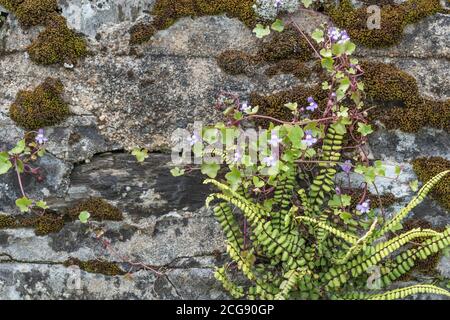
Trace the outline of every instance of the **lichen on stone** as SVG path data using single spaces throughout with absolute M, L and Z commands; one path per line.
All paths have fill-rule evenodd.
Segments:
M 346 30 L 355 42 L 371 48 L 391 46 L 399 42 L 402 38 L 404 28 L 408 25 L 417 22 L 426 17 L 444 11 L 439 0 L 409 0 L 401 4 L 395 5 L 388 4 L 381 7 L 381 23 L 380 28 L 368 29 L 367 22 L 371 14 L 367 12 L 367 7 L 354 8 L 351 0 L 341 0 L 338 6 L 334 5 L 328 4 L 326 12 L 329 14 L 335 24 L 339 27 Z
M 90 219 L 98 221 L 110 220 L 111 221 L 119 221 L 123 220 L 123 216 L 121 211 L 119 209 L 105 201 L 104 199 L 96 197 L 91 198 L 86 200 L 79 203 L 73 207 L 69 209 L 68 213 L 71 218 L 75 220 L 78 219 L 80 212 L 84 211 L 88 211 L 90 214 Z
M 78 266 L 82 270 L 91 273 L 96 273 L 105 275 L 109 276 L 124 275 L 127 273 L 121 269 L 117 264 L 112 262 L 100 260 L 93 260 L 83 261 L 76 258 L 70 258 L 64 262 L 64 267 L 69 267 L 74 265 Z
M 70 115 L 70 111 L 68 106 L 61 97 L 64 87 L 60 80 L 52 78 L 47 78 L 41 84 L 31 91 L 20 90 L 17 94 L 15 102 L 10 107 L 9 114 L 12 120 L 16 122 L 20 126 L 28 130 L 34 130 L 45 127 L 55 125 L 65 120 Z
M 256 24 L 257 18 L 253 7 L 255 0 L 183 0 L 179 1 L 167 0 L 157 0 L 151 13 L 154 17 L 153 22 L 146 24 L 139 24 L 130 30 L 131 37 L 130 44 L 139 44 L 148 41 L 156 31 L 166 29 L 175 23 L 179 19 L 183 17 L 197 17 L 201 16 L 226 14 L 230 17 L 236 17 L 249 27 L 253 27 Z
M 448 132 L 450 131 L 450 100 L 444 101 L 437 101 L 425 98 L 421 95 L 415 78 L 403 71 L 390 64 L 378 63 L 363 61 L 361 65 L 365 73 L 363 79 L 368 102 L 377 106 L 370 112 L 370 116 L 373 121 L 377 120 L 381 122 L 389 129 L 399 129 L 405 132 L 416 132 L 425 127 L 432 127 L 438 129 L 442 129 Z
M 413 160 L 413 169 L 422 183 L 425 183 L 431 179 L 436 175 L 446 170 L 450 170 L 450 160 L 445 159 L 440 157 L 431 157 L 429 158 L 424 157 Z M 431 193 L 432 198 L 438 201 L 442 206 L 448 210 L 450 210 L 450 177 L 447 175 L 434 187 Z
M 49 65 L 57 63 L 65 63 L 76 64 L 78 59 L 87 55 L 87 46 L 85 41 L 82 37 L 78 35 L 72 30 L 68 28 L 65 17 L 55 14 L 47 21 L 45 30 L 39 34 L 39 35 L 27 49 L 31 59 L 38 64 Z

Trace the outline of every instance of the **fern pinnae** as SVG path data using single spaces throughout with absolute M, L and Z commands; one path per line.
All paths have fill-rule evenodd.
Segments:
M 437 175 L 426 183 L 419 191 L 417 195 L 409 202 L 409 204 L 399 211 L 392 219 L 388 221 L 378 233 L 379 237 L 383 235 L 387 232 L 392 230 L 396 226 L 401 223 L 402 220 L 418 205 L 422 202 L 434 186 L 442 180 L 450 171 L 449 169 Z

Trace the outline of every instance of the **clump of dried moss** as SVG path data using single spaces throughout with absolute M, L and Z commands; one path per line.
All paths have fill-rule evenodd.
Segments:
M 59 232 L 64 226 L 64 221 L 62 217 L 54 213 L 48 212 L 41 215 L 23 216 L 15 217 L 4 215 L 0 215 L 0 229 L 32 228 L 37 236 L 41 236 Z
M 434 15 L 439 12 L 444 12 L 439 0 L 410 0 L 398 5 L 392 5 L 390 4 L 381 6 L 381 28 L 370 30 L 367 26 L 367 21 L 370 15 L 367 11 L 367 7 L 354 8 L 350 0 L 341 0 L 338 6 L 332 5 L 328 5 L 326 10 L 336 25 L 341 28 L 346 30 L 354 41 L 367 47 L 387 47 L 398 43 L 402 38 L 404 28 L 409 24 L 415 23 L 428 16 Z
M 380 208 L 380 201 L 383 208 L 387 208 L 397 202 L 397 198 L 391 193 L 387 193 L 379 195 L 374 194 L 369 192 L 365 197 L 370 200 L 370 208 L 373 209 Z M 347 194 L 351 196 L 351 203 L 350 205 L 352 209 L 356 209 L 357 204 L 358 205 L 364 194 L 364 189 L 347 188 L 343 188 L 341 193 Z
M 273 32 L 265 43 L 261 45 L 258 54 L 259 57 L 268 62 L 276 62 L 287 59 L 295 59 L 304 62 L 309 60 L 313 57 L 312 50 L 306 40 L 292 27 L 288 27 L 282 32 Z
M 282 91 L 269 95 L 264 96 L 257 93 L 251 93 L 250 98 L 250 104 L 253 106 L 259 106 L 259 112 L 264 115 L 286 121 L 292 120 L 292 114 L 290 110 L 283 105 L 289 103 L 297 103 L 300 107 L 306 104 L 308 97 L 313 97 L 316 102 L 318 103 L 321 108 L 325 108 L 327 101 L 327 93 L 319 86 L 310 87 L 298 86 L 291 89 Z M 256 122 L 260 125 L 264 127 L 268 125 L 268 121 L 264 120 Z M 311 117 L 314 118 L 314 113 Z
M 450 170 L 450 160 L 445 159 L 440 157 L 432 157 L 428 158 L 418 158 L 413 161 L 413 169 L 421 182 L 425 183 L 436 175 L 446 170 Z M 450 177 L 447 175 L 435 186 L 430 195 L 441 204 L 445 208 L 450 211 Z
M 156 31 L 166 29 L 175 23 L 180 18 L 189 16 L 194 17 L 210 15 L 217 15 L 226 14 L 230 17 L 236 17 L 249 27 L 253 27 L 256 24 L 257 18 L 253 8 L 255 0 L 183 0 L 179 1 L 167 0 L 157 0 L 151 14 L 155 16 L 153 21 L 148 24 L 140 24 L 130 30 L 131 35 L 130 44 L 139 44 L 148 41 Z
M 93 197 L 82 202 L 71 208 L 68 213 L 71 218 L 75 220 L 78 219 L 80 212 L 85 211 L 89 211 L 91 220 L 101 221 L 108 220 L 115 221 L 119 221 L 123 220 L 123 216 L 121 211 L 101 198 L 97 198 Z
M 12 120 L 22 127 L 28 130 L 33 130 L 57 124 L 65 120 L 70 115 L 70 111 L 68 106 L 61 97 L 64 87 L 60 80 L 52 78 L 46 78 L 43 83 L 38 86 L 32 91 L 26 91 L 22 90 L 18 92 L 15 102 L 10 107 L 9 114 Z
M 52 14 L 58 10 L 58 5 L 57 0 L 24 0 L 15 2 L 18 3 L 12 11 L 13 11 L 22 26 L 29 27 L 46 24 L 47 20 Z
M 228 50 L 223 52 L 216 58 L 219 66 L 222 70 L 229 74 L 233 75 L 244 74 L 248 73 L 248 68 L 256 63 L 254 56 L 249 55 L 244 52 L 236 50 Z
M 362 62 L 361 65 L 365 72 L 363 80 L 367 97 L 370 103 L 379 106 L 371 112 L 371 119 L 380 121 L 389 129 L 399 129 L 406 132 L 416 132 L 424 127 L 431 127 L 450 131 L 450 99 L 444 102 L 427 99 L 422 97 L 419 91 L 416 79 L 403 71 L 390 64 L 367 62 Z M 382 106 L 390 103 L 390 107 Z
M 64 266 L 68 267 L 75 265 L 79 267 L 80 269 L 90 273 L 96 273 L 105 275 L 110 276 L 123 275 L 127 273 L 121 269 L 118 265 L 112 262 L 100 260 L 93 260 L 83 261 L 76 258 L 71 258 L 64 262 Z
M 68 28 L 65 18 L 55 14 L 47 21 L 46 28 L 28 48 L 28 52 L 32 60 L 39 64 L 48 65 L 58 63 L 65 63 L 76 64 L 78 58 L 82 57 L 87 55 L 87 48 L 85 40 L 79 36 L 72 30 Z
M 58 14 L 58 5 L 57 0 L 0 0 L 0 4 L 4 6 L 16 16 L 23 27 L 30 27 L 40 25 L 45 26 L 45 30 L 39 35 L 27 49 L 31 59 L 38 64 L 48 65 L 58 63 L 66 63 L 75 64 L 79 58 L 87 55 L 87 46 L 85 40 L 68 27 L 65 18 Z

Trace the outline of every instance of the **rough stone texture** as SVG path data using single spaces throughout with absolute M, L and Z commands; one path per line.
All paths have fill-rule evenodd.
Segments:
M 54 210 L 63 212 L 72 205 L 91 196 L 100 196 L 124 211 L 124 221 L 95 223 L 106 232 L 99 240 L 80 222 L 68 222 L 59 233 L 37 237 L 32 229 L 0 230 L 0 299 L 181 299 L 227 298 L 212 276 L 214 267 L 225 261 L 223 237 L 212 213 L 202 206 L 208 191 L 198 175 L 176 179 L 169 175 L 169 156 L 155 153 L 141 165 L 123 151 L 138 146 L 145 146 L 154 151 L 166 151 L 170 144 L 170 136 L 175 129 L 189 127 L 194 120 L 211 121 L 219 117 L 213 108 L 214 100 L 221 90 L 238 94 L 245 100 L 252 91 L 269 93 L 296 85 L 300 81 L 289 75 L 280 75 L 269 79 L 264 74 L 265 65 L 257 67 L 251 75 L 230 76 L 221 71 L 214 58 L 223 51 L 233 49 L 255 54 L 259 42 L 239 20 L 222 16 L 181 19 L 169 29 L 158 32 L 148 44 L 130 48 L 128 30 L 135 22 L 151 20 L 148 12 L 155 1 L 61 0 L 62 13 L 72 27 L 86 36 L 91 54 L 72 69 L 61 66 L 42 67 L 32 63 L 24 50 L 42 27 L 22 30 L 13 15 L 8 15 L 0 30 L 0 150 L 10 147 L 24 134 L 8 117 L 8 110 L 18 91 L 36 86 L 47 76 L 59 77 L 65 85 L 65 96 L 73 115 L 64 123 L 46 130 L 49 138 L 48 153 L 39 163 L 47 179 L 41 184 L 28 177 L 25 182 L 27 192 L 34 198 L 45 198 Z M 449 16 L 440 14 L 407 27 L 403 41 L 399 45 L 383 50 L 358 49 L 358 56 L 384 62 L 391 62 L 414 76 L 418 81 L 421 93 L 435 99 L 448 99 L 450 95 L 449 66 Z M 378 181 L 381 192 L 391 192 L 401 200 L 387 214 L 399 208 L 414 196 L 407 183 L 416 178 L 409 162 L 419 155 L 450 157 L 449 134 L 427 128 L 415 135 L 381 129 L 372 136 L 370 143 L 373 157 L 385 161 L 388 166 L 388 175 L 393 175 L 395 165 L 401 164 L 405 169 L 398 180 L 382 179 Z M 125 276 L 108 276 L 90 273 L 62 265 L 70 257 L 86 260 L 99 258 L 116 262 L 131 274 Z M 0 213 L 17 214 L 14 202 L 18 195 L 15 175 L 0 176 Z M 413 216 L 425 218 L 436 226 L 444 226 L 450 222 L 448 214 L 433 201 L 427 200 L 413 212 Z M 299 12 L 292 17 L 308 32 L 327 20 L 325 16 Z M 443 258 L 437 270 L 448 277 L 450 270 L 448 258 Z M 112 243 L 107 249 L 102 244 L 102 239 Z M 149 268 L 163 272 L 159 275 Z

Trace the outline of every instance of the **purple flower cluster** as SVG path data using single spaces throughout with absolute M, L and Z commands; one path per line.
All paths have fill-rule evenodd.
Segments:
M 340 44 L 350 40 L 350 38 L 348 34 L 345 30 L 341 30 L 335 27 L 330 27 L 328 30 L 328 35 L 332 42 L 336 42 Z
M 309 104 L 306 108 L 306 110 L 312 111 L 312 112 L 316 110 L 318 107 L 318 105 L 313 98 L 314 97 L 308 97 L 308 99 L 307 99 Z

